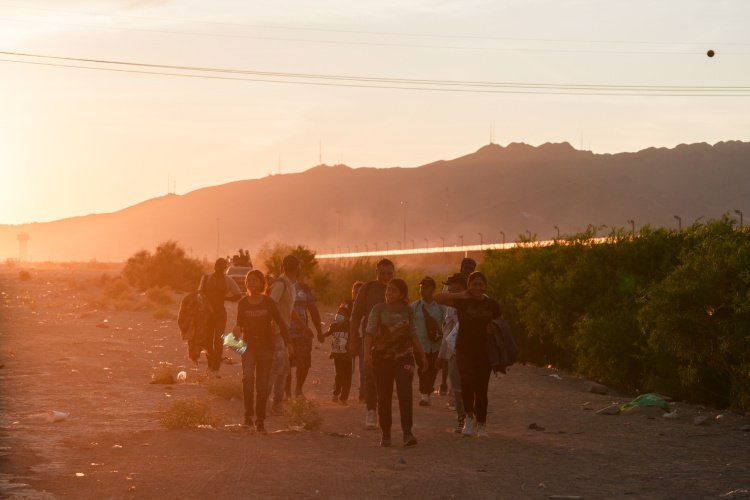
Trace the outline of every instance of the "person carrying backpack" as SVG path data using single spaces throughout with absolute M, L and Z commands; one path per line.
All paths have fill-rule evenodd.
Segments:
M 226 332 L 227 315 L 224 304 L 225 300 L 237 301 L 241 298 L 243 293 L 232 279 L 225 275 L 228 260 L 220 258 L 215 261 L 213 274 L 203 276 L 199 289 L 207 299 L 210 309 L 209 327 L 212 346 L 208 362 L 209 376 L 219 377 L 219 371 L 223 350 L 223 336 Z
M 359 291 L 353 305 L 350 324 L 349 351 L 352 356 L 360 356 L 360 396 L 364 396 L 366 408 L 365 428 L 374 429 L 377 425 L 377 392 L 371 366 L 368 368 L 364 362 L 365 357 L 363 337 L 368 317 L 373 307 L 377 304 L 385 302 L 385 293 L 387 285 L 394 276 L 395 270 L 393 262 L 384 258 L 376 263 L 376 280 L 366 282 Z
M 436 287 L 436 283 L 434 279 L 428 276 L 420 281 L 420 298 L 411 304 L 414 316 L 416 332 L 427 360 L 427 368 L 419 373 L 419 390 L 421 398 L 419 404 L 421 406 L 430 406 L 437 372 L 436 362 L 442 341 L 442 326 L 445 319 L 446 308 L 433 300 Z

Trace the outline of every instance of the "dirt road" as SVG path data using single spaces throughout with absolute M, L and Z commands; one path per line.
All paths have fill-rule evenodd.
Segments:
M 287 427 L 284 416 L 267 419 L 268 435 L 258 435 L 234 425 L 242 422 L 242 402 L 213 396 L 206 390 L 205 363 L 193 369 L 174 321 L 154 319 L 150 310 L 90 310 L 84 305 L 96 291 L 81 285 L 98 271 L 70 270 L 34 270 L 30 281 L 19 281 L 17 269 L 0 270 L 0 387 L 3 397 L 0 418 L 0 496 L 10 498 L 154 498 L 167 499 L 288 498 L 555 498 L 750 498 L 750 432 L 744 431 L 750 419 L 722 411 L 677 403 L 678 419 L 666 419 L 649 411 L 636 411 L 634 415 L 599 416 L 595 410 L 633 397 L 586 393 L 586 382 L 549 368 L 515 366 L 506 377 L 491 380 L 487 439 L 466 438 L 453 433 L 455 415 L 446 407 L 447 397 L 436 396 L 431 407 L 414 406 L 417 447 L 379 448 L 379 432 L 363 429 L 365 407 L 355 402 L 346 407 L 330 402 L 333 366 L 324 343 L 313 350 L 313 367 L 305 390 L 308 398 L 317 401 L 324 424 L 316 431 L 283 432 Z M 158 421 L 159 411 L 172 401 L 187 397 L 206 399 L 227 425 L 211 429 L 166 430 Z M 188 370 L 188 381 L 172 385 L 150 385 L 151 375 L 161 361 Z M 223 364 L 223 379 L 240 380 L 240 364 Z M 69 415 L 58 421 L 49 421 L 49 410 Z M 695 416 L 709 417 L 704 425 L 694 426 Z M 394 419 L 394 437 L 399 437 L 398 418 Z

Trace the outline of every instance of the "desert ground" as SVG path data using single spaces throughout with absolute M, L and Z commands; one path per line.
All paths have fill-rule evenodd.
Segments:
M 494 499 L 603 498 L 671 499 L 750 498 L 750 418 L 727 411 L 679 402 L 673 403 L 677 418 L 663 418 L 661 411 L 643 408 L 617 415 L 596 414 L 596 410 L 632 399 L 636 394 L 588 392 L 589 382 L 550 367 L 512 366 L 507 376 L 490 380 L 489 439 L 466 438 L 454 433 L 455 415 L 446 405 L 448 396 L 435 396 L 431 407 L 414 406 L 415 433 L 420 443 L 408 449 L 400 445 L 396 402 L 394 406 L 394 447 L 379 448 L 379 431 L 363 429 L 365 407 L 352 399 L 348 407 L 330 402 L 334 371 L 326 343 L 316 345 L 305 395 L 318 404 L 322 425 L 314 430 L 291 431 L 284 416 L 269 416 L 266 424 L 269 434 L 262 436 L 242 427 L 243 401 L 210 394 L 203 359 L 197 367 L 189 360 L 175 320 L 147 309 L 120 309 L 92 300 L 102 292 L 93 284 L 106 269 L 28 269 L 31 280 L 19 280 L 19 268 L 0 269 L 0 389 L 2 393 L 0 423 L 0 498 L 138 499 L 325 498 L 490 498 Z M 223 422 L 209 428 L 167 429 L 160 423 L 160 414 L 171 402 L 190 396 L 206 401 Z M 152 375 L 161 363 L 187 372 L 187 379 L 173 384 L 151 384 Z M 226 351 L 228 362 L 221 367 L 222 380 L 240 382 L 239 355 Z M 176 316 L 180 295 L 169 309 Z M 229 303 L 230 325 L 234 310 Z M 706 417 L 699 426 L 696 417 Z

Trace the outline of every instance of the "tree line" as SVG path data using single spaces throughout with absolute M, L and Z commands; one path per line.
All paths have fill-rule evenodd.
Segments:
M 637 235 L 621 230 L 614 231 L 604 243 L 595 243 L 592 234 L 587 233 L 560 240 L 550 246 L 536 245 L 532 242 L 510 250 L 487 252 L 481 265 L 492 286 L 492 294 L 501 301 L 505 317 L 512 323 L 524 362 L 542 365 L 552 365 L 616 387 L 644 392 L 653 391 L 689 401 L 709 403 L 742 411 L 750 411 L 750 233 L 737 228 L 733 220 L 726 216 L 720 219 L 696 224 L 681 231 L 644 227 Z

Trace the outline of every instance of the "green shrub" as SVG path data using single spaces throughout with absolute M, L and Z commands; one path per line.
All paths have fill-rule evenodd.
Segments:
M 188 291 L 197 289 L 204 267 L 200 261 L 187 257 L 184 250 L 174 241 L 168 241 L 158 246 L 154 254 L 144 250 L 139 251 L 128 259 L 123 270 L 123 274 L 129 282 L 140 290 L 147 290 L 154 287 L 170 287 L 180 291 Z
M 214 378 L 209 379 L 207 388 L 209 393 L 229 400 L 234 399 L 243 400 L 244 398 L 242 382 L 241 381 L 224 378 L 219 379 Z
M 604 243 L 594 244 L 588 232 L 545 247 L 532 244 L 508 250 L 487 252 L 481 266 L 489 280 L 491 296 L 499 299 L 504 315 L 513 328 L 523 361 L 543 365 L 551 364 L 620 388 L 660 392 L 674 397 L 747 411 L 750 407 L 750 347 L 746 335 L 750 328 L 750 233 L 736 229 L 732 220 L 725 216 L 719 220 L 696 224 L 682 231 L 643 228 L 636 238 L 621 230 L 614 230 Z
M 111 279 L 108 278 L 102 281 L 103 286 L 103 290 L 102 292 L 105 297 L 113 299 L 128 299 L 132 297 L 132 290 L 127 280 L 121 277 L 116 277 Z
M 288 425 L 292 426 L 303 427 L 304 429 L 311 430 L 318 428 L 322 423 L 322 418 L 320 417 L 317 404 L 313 401 L 303 398 L 296 398 L 290 406 L 287 416 Z
M 146 292 L 146 298 L 151 302 L 156 304 L 165 305 L 172 305 L 175 301 L 173 295 L 169 287 L 164 286 L 158 287 L 149 288 Z
M 160 423 L 169 429 L 177 429 L 194 427 L 202 425 L 218 426 L 221 422 L 220 418 L 212 414 L 207 402 L 194 398 L 185 398 L 174 401 L 161 412 L 159 419 Z

